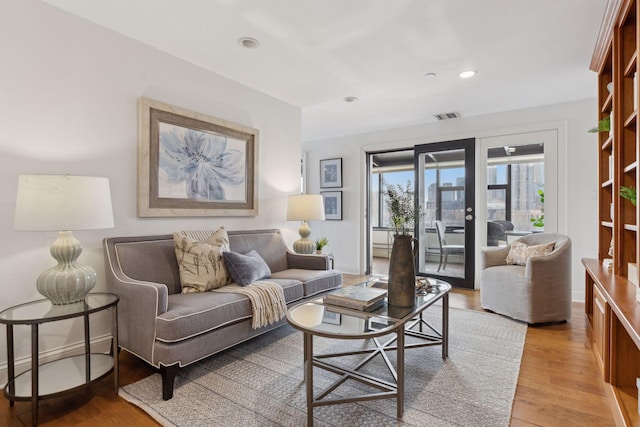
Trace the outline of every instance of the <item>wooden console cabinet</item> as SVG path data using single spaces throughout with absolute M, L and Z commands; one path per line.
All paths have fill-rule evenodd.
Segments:
M 598 259 L 583 259 L 582 261 L 586 269 L 585 310 L 588 320 L 589 334 L 591 338 L 594 352 L 602 369 L 605 389 L 612 404 L 613 411 L 617 424 L 628 426 L 640 426 L 640 416 L 638 412 L 638 390 L 635 383 L 640 376 L 640 305 L 635 300 L 635 286 L 624 278 L 606 270 Z

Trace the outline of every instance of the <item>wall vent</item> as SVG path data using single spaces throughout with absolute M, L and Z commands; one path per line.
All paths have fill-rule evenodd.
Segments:
M 456 112 L 451 112 L 447 113 L 435 114 L 434 117 L 439 121 L 452 119 L 461 117 L 460 113 Z

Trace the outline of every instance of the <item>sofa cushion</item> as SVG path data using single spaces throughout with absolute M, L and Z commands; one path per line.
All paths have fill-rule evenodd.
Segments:
M 179 268 L 182 289 L 182 293 L 203 292 L 223 286 L 229 283 L 229 276 L 222 257 L 222 251 L 229 251 L 229 241 L 225 229 L 221 227 L 204 241 L 198 241 L 182 232 L 173 234 L 176 256 Z
M 290 269 L 272 273 L 271 279 L 296 279 L 302 281 L 302 285 L 304 289 L 304 296 L 307 297 L 333 289 L 341 286 L 342 282 L 342 272 L 335 270 L 315 270 L 293 269 Z
M 216 329 L 252 316 L 252 310 L 250 300 L 244 295 L 232 293 L 203 292 L 199 293 L 177 294 L 169 296 L 168 310 L 156 319 L 156 340 L 164 342 L 178 342 Z M 272 280 L 282 286 L 287 304 L 300 300 L 303 296 L 303 290 L 301 282 L 294 280 Z
M 241 286 L 246 286 L 259 280 L 271 277 L 271 271 L 269 267 L 259 254 L 254 249 L 245 254 L 241 254 L 229 251 L 223 253 L 223 257 L 226 267 L 234 282 Z
M 506 263 L 512 265 L 525 265 L 529 257 L 534 256 L 546 255 L 552 252 L 555 245 L 555 241 L 550 242 L 537 245 L 528 245 L 525 243 L 520 241 L 516 241 L 511 244 L 508 256 L 506 258 Z
M 244 254 L 254 249 L 265 261 L 272 272 L 284 270 L 288 268 L 287 255 L 287 247 L 279 230 L 257 230 L 229 231 L 230 247 L 232 251 Z

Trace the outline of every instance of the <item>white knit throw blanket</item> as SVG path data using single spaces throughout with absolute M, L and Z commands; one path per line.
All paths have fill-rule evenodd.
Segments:
M 214 289 L 211 291 L 220 292 L 238 293 L 246 296 L 250 299 L 253 313 L 252 324 L 252 329 L 257 329 L 279 321 L 286 315 L 286 306 L 283 289 L 281 286 L 274 282 L 264 280 L 260 280 L 243 287 L 236 284 L 227 285 L 219 288 Z

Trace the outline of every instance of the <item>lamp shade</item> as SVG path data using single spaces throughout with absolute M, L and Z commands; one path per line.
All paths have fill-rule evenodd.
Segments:
M 290 195 L 288 199 L 287 212 L 287 220 L 292 221 L 302 221 L 323 220 L 325 219 L 324 210 L 323 195 L 296 194 L 298 195 Z
M 19 175 L 14 224 L 15 230 L 32 231 L 51 231 L 97 229 L 114 227 L 114 223 L 109 182 L 108 178 L 62 175 Z
M 50 246 L 50 253 L 59 264 L 42 272 L 37 279 L 37 290 L 55 305 L 71 304 L 82 301 L 96 284 L 96 272 L 92 267 L 82 265 L 76 262 L 82 251 L 82 245 L 73 235 L 73 230 L 109 228 L 114 226 L 109 181 L 105 178 L 62 175 L 20 175 L 18 181 L 18 185 L 14 223 L 14 229 L 28 231 L 59 231 L 57 240 Z

